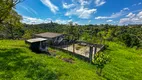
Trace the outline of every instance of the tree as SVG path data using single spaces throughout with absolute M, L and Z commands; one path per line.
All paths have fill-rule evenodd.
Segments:
M 75 24 L 77 25 L 73 25 L 73 22 L 69 22 L 69 25 L 67 26 L 66 33 L 68 36 L 68 40 L 72 42 L 73 44 L 73 52 L 75 52 L 75 44 L 74 44 L 77 39 L 79 39 L 79 31 L 77 27 L 79 25 Z
M 14 7 L 19 3 L 25 0 L 0 0 L 0 24 L 4 23 L 3 22 L 7 17 L 8 16 L 10 15 L 11 9 L 12 11 Z
M 139 38 L 135 35 L 131 34 L 127 32 L 126 33 L 119 35 L 119 40 L 123 42 L 123 44 L 124 42 L 126 46 L 131 47 L 137 46 L 138 48 L 140 46 L 140 42 Z
M 19 15 L 18 14 L 16 11 L 12 10 L 11 11 L 9 16 L 7 16 L 7 17 L 3 23 L 5 26 L 3 26 L 5 31 L 5 33 L 7 33 L 9 35 L 11 39 L 19 38 L 19 35 L 22 35 L 21 31 L 22 33 L 22 28 L 23 26 L 21 22 L 19 21 L 23 18 Z
M 101 76 L 103 68 L 104 68 L 106 64 L 110 62 L 110 60 L 109 56 L 107 56 L 103 53 L 97 53 L 94 58 L 94 62 L 97 68 L 97 69 L 96 73 L 100 76 Z

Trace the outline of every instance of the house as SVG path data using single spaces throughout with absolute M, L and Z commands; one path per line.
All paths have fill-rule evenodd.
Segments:
M 64 34 L 57 33 L 47 32 L 45 33 L 35 34 L 34 36 L 35 38 L 27 40 L 26 39 L 26 43 L 30 44 L 30 49 L 35 52 L 47 52 L 48 51 L 47 46 L 52 45 L 59 45 L 63 42 L 64 38 Z
M 48 40 L 46 41 L 50 44 L 55 45 L 59 45 L 64 39 L 64 34 L 58 33 L 47 32 L 45 33 L 35 34 L 34 37 L 39 38 L 44 38 Z

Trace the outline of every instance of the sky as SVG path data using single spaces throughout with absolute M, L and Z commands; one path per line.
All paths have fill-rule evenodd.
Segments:
M 118 25 L 137 24 L 142 24 L 142 0 L 25 0 L 25 1 L 16 5 L 16 9 L 15 10 L 24 18 L 21 20 L 23 23 L 32 24 L 37 24 L 44 23 L 55 22 L 61 24 L 66 24 L 69 22 L 71 22 L 82 25 L 89 24 L 109 24 Z

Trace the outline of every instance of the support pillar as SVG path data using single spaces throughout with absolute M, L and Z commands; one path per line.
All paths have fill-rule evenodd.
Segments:
M 97 52 L 97 47 L 94 47 L 94 56 Z
M 73 53 L 75 53 L 75 43 L 73 43 Z
M 90 46 L 89 55 L 89 60 L 91 64 L 92 62 L 92 60 L 93 48 L 94 47 Z
M 95 45 L 94 49 L 94 53 L 93 58 L 94 58 L 97 52 L 97 47 Z

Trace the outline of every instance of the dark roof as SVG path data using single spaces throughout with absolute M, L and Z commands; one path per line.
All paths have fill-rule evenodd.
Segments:
M 53 38 L 58 37 L 64 35 L 59 33 L 46 32 L 46 33 L 35 34 L 35 36 L 45 38 Z

